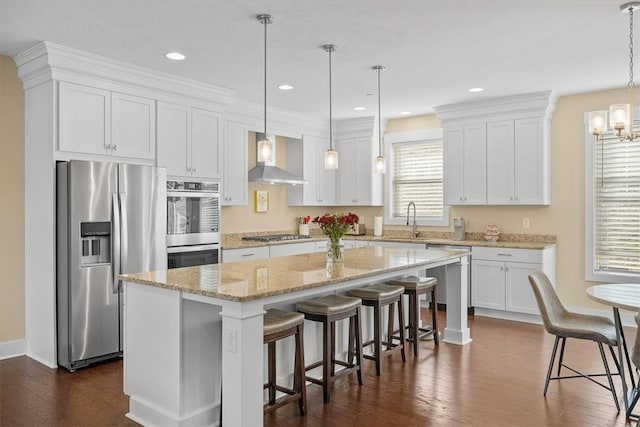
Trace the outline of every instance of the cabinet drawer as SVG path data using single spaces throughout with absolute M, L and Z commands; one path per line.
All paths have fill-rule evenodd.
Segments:
M 222 258 L 223 262 L 230 262 L 247 260 L 254 259 L 260 259 L 269 258 L 270 254 L 269 247 L 267 246 L 263 246 L 261 247 L 257 247 L 237 249 L 228 249 L 222 251 Z
M 542 250 L 532 249 L 518 249 L 506 248 L 484 247 L 472 247 L 472 259 L 479 259 L 496 261 L 513 262 L 536 263 L 542 263 L 543 257 Z

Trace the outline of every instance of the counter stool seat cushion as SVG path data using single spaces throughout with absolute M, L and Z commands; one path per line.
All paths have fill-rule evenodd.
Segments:
M 396 297 L 403 294 L 405 289 L 403 286 L 397 286 L 385 284 L 373 284 L 368 286 L 354 289 L 349 291 L 350 296 L 358 297 L 364 300 L 383 300 Z
M 429 288 L 435 286 L 437 283 L 437 278 L 433 277 L 408 276 L 406 277 L 393 279 L 388 282 L 389 284 L 402 286 L 406 289 L 415 289 L 420 290 Z
M 291 312 L 287 312 L 276 309 L 269 309 L 264 316 L 263 325 L 263 335 L 265 336 L 285 331 L 291 329 L 300 324 L 304 323 L 304 315 L 301 313 Z
M 329 315 L 347 312 L 361 306 L 361 298 L 338 295 L 328 295 L 328 296 L 311 299 L 297 303 L 297 311 L 304 313 L 318 315 Z

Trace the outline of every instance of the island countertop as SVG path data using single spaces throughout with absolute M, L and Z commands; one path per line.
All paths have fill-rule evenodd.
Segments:
M 325 253 L 313 253 L 255 260 L 242 261 L 122 275 L 118 277 L 124 281 L 158 287 L 231 301 L 243 302 L 356 279 L 402 269 L 409 265 L 417 267 L 430 265 L 439 261 L 446 261 L 470 254 L 464 250 L 446 250 L 375 247 L 366 247 L 354 249 L 345 249 L 344 264 L 339 268 L 328 267 Z

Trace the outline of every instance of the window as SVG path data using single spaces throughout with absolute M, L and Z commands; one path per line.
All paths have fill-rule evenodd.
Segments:
M 596 141 L 586 130 L 587 145 L 586 168 L 586 280 L 622 282 L 640 278 L 640 140 L 630 141 L 621 141 L 612 133 L 605 134 L 602 141 Z
M 421 225 L 448 225 L 449 214 L 448 209 L 443 203 L 443 142 L 441 129 L 432 129 L 427 131 L 409 132 L 385 135 L 385 140 L 387 147 L 387 166 L 385 215 L 387 224 L 406 224 L 407 216 L 407 207 L 411 201 L 415 202 L 417 222 Z M 413 208 L 409 214 L 413 216 Z

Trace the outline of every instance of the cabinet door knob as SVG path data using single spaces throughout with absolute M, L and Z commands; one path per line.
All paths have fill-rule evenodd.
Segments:
M 104 147 L 108 150 L 111 150 L 111 144 L 108 144 Z
M 117 149 L 117 145 L 114 144 L 112 147 L 112 148 L 115 152 Z

